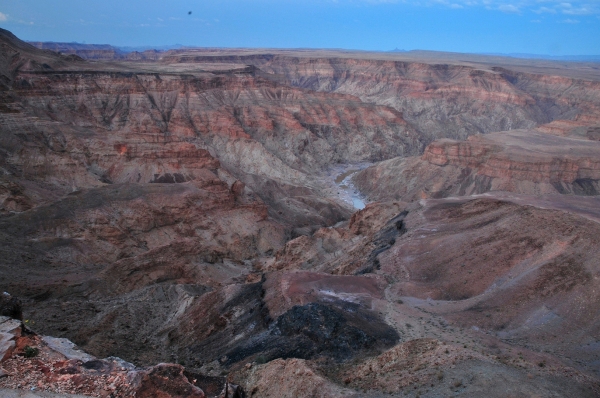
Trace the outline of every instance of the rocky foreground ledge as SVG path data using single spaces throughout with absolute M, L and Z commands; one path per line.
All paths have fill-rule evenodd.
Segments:
M 70 397 L 77 396 L 108 397 L 177 397 L 196 398 L 213 397 L 241 398 L 246 396 L 239 386 L 229 383 L 225 377 L 213 377 L 187 372 L 183 366 L 171 363 L 163 363 L 147 368 L 140 368 L 117 357 L 99 359 L 82 351 L 68 339 L 38 335 L 26 327 L 27 320 L 18 319 L 21 313 L 19 301 L 4 292 L 0 298 L 0 314 L 7 314 L 11 316 L 0 315 L 0 397 L 25 397 L 29 398 L 44 397 Z

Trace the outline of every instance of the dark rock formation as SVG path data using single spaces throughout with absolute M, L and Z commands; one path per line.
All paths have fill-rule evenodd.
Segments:
M 14 297 L 7 293 L 4 292 L 0 294 L 0 316 L 3 316 L 19 320 L 22 320 L 22 303 L 18 298 Z
M 288 337 L 291 341 L 287 343 L 289 348 L 293 355 L 278 355 L 284 358 L 288 356 L 299 358 L 309 359 L 317 355 L 329 355 L 337 359 L 347 359 L 352 357 L 355 352 L 376 347 L 386 348 L 395 344 L 398 339 L 397 333 L 374 314 L 360 309 L 358 305 L 351 303 L 338 303 L 338 308 L 318 303 L 314 303 L 303 306 L 295 306 L 276 320 L 272 334 Z M 299 352 L 295 347 L 304 347 L 307 352 Z

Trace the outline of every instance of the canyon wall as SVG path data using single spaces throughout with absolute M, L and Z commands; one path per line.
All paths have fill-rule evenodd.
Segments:
M 97 186 L 103 183 L 185 182 L 195 179 L 200 170 L 219 168 L 209 157 L 217 157 L 219 165 L 248 186 L 277 210 L 272 215 L 288 214 L 287 221 L 294 222 L 294 217 L 305 218 L 304 225 L 335 222 L 348 215 L 344 208 L 320 194 L 319 183 L 314 177 L 334 164 L 376 160 L 421 153 L 422 147 L 420 137 L 393 108 L 362 103 L 353 96 L 313 92 L 287 87 L 247 74 L 180 76 L 142 73 L 86 72 L 63 73 L 23 71 L 15 78 L 12 95 L 19 99 L 10 103 L 10 111 L 2 114 L 4 128 L 13 145 L 25 139 L 40 145 L 27 144 L 22 152 L 10 151 L 5 162 L 40 182 L 47 176 L 63 189 Z
M 157 60 L 90 62 L 77 56 L 39 50 L 0 29 L 0 289 L 20 298 L 23 309 L 5 308 L 0 294 L 0 315 L 16 316 L 20 328 L 70 340 L 102 360 L 65 360 L 33 334 L 16 338 L 0 326 L 0 339 L 13 351 L 0 354 L 9 374 L 0 379 L 0 387 L 53 386 L 55 380 L 72 381 L 74 391 L 100 394 L 99 389 L 75 389 L 75 384 L 101 375 L 121 379 L 114 395 L 126 397 L 130 383 L 151 394 L 222 397 L 242 394 L 240 386 L 251 396 L 442 396 L 459 393 L 468 396 L 596 396 L 600 395 L 598 330 L 598 280 L 600 148 L 598 138 L 599 87 L 597 80 L 537 74 L 482 64 L 381 60 L 338 53 L 269 54 L 229 55 L 224 51 L 168 51 Z M 359 212 L 339 200 L 336 179 L 367 163 L 376 163 L 356 174 L 354 183 L 372 202 Z M 40 358 L 25 358 L 24 340 L 40 347 Z
M 182 54 L 164 55 L 161 62 L 237 62 L 255 65 L 264 71 L 285 76 L 292 85 L 324 92 L 333 92 L 355 95 L 365 102 L 390 106 L 402 113 L 404 119 L 414 126 L 426 144 L 438 138 L 464 139 L 472 134 L 517 129 L 529 128 L 558 119 L 573 119 L 590 114 L 598 114 L 600 107 L 600 82 L 561 76 L 548 76 L 483 65 L 466 65 L 379 60 L 370 54 L 361 59 L 351 58 L 313 58 L 306 56 L 267 54 L 229 56 L 215 55 L 209 56 L 188 51 Z
M 513 130 L 514 131 L 473 136 L 465 141 L 439 140 L 429 145 L 421 157 L 397 158 L 382 162 L 358 173 L 355 177 L 355 183 L 371 200 L 398 199 L 409 201 L 430 197 L 442 197 L 481 194 L 492 191 L 507 191 L 522 194 L 551 194 L 596 195 L 600 194 L 600 146 L 598 141 L 552 135 L 535 131 Z

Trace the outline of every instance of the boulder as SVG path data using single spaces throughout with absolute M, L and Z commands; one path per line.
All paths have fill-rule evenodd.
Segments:
M 47 336 L 42 337 L 42 339 L 51 349 L 60 353 L 70 360 L 73 359 L 82 360 L 80 361 L 87 362 L 96 359 L 95 357 L 84 352 L 79 349 L 74 343 L 69 340 L 65 338 L 58 338 Z

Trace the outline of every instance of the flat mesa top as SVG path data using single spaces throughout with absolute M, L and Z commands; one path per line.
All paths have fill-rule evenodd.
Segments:
M 534 130 L 524 130 L 515 130 L 491 133 L 483 135 L 473 136 L 479 139 L 499 145 L 504 146 L 511 146 L 511 153 L 514 156 L 531 156 L 534 154 L 543 154 L 548 156 L 565 157 L 575 157 L 579 158 L 588 157 L 594 159 L 600 159 L 600 141 L 594 141 L 572 137 L 567 137 L 557 136 L 541 133 Z

